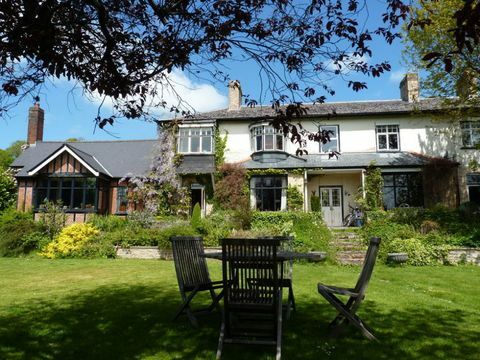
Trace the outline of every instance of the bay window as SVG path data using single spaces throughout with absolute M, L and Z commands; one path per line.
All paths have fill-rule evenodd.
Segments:
M 416 207 L 422 207 L 424 204 L 423 188 L 422 173 L 418 172 L 412 172 L 410 173 L 387 173 L 382 175 L 384 181 L 383 194 L 383 200 L 385 209 L 390 209 L 403 206 Z
M 279 130 L 274 129 L 272 126 L 264 125 L 259 125 L 251 127 L 251 138 L 252 150 L 255 152 L 259 151 L 272 150 L 277 150 L 284 151 L 284 138 L 283 133 Z
M 256 210 L 263 211 L 279 211 L 285 209 L 286 205 L 286 196 L 287 180 L 285 176 L 257 176 L 251 178 L 251 197 L 254 202 Z

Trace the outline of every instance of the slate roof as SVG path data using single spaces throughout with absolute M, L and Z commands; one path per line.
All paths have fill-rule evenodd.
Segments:
M 416 112 L 429 112 L 441 110 L 444 107 L 443 100 L 438 98 L 424 98 L 416 102 L 408 102 L 400 100 L 359 101 L 316 104 L 305 104 L 307 111 L 306 117 L 324 117 L 333 115 L 340 116 L 357 116 L 368 115 L 399 114 L 406 114 Z M 216 111 L 201 113 L 192 118 L 193 121 L 210 119 L 225 120 L 262 119 L 276 115 L 270 106 L 264 106 L 248 107 L 244 106 L 237 110 L 220 109 Z
M 365 168 L 369 166 L 372 161 L 375 161 L 377 166 L 384 168 L 393 167 L 420 167 L 428 164 L 429 159 L 423 156 L 407 152 L 379 153 L 372 152 L 368 153 L 360 153 L 344 153 L 335 158 L 328 159 L 328 155 L 314 154 L 304 155 L 299 157 L 291 155 L 285 159 L 274 163 L 270 162 L 263 163 L 259 161 L 249 160 L 243 163 L 247 169 L 258 169 L 279 168 L 283 169 L 304 168 L 340 169 L 357 168 Z
M 118 140 L 116 141 L 96 141 L 74 142 L 37 142 L 36 145 L 28 148 L 15 160 L 11 166 L 20 169 L 17 175 L 19 177 L 29 177 L 28 172 L 52 155 L 59 149 L 66 144 L 79 156 L 97 171 L 109 174 L 114 178 L 121 178 L 129 174 L 141 176 L 147 174 L 150 168 L 152 154 L 157 140 L 136 140 L 126 141 Z
M 207 155 L 203 154 L 201 155 L 184 155 L 181 164 L 178 166 L 177 171 L 180 174 L 207 174 L 215 172 L 215 164 L 214 155 Z

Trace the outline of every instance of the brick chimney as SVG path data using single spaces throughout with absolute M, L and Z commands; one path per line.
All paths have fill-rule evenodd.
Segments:
M 407 73 L 404 77 L 400 83 L 400 87 L 401 99 L 408 102 L 414 102 L 418 101 L 419 97 L 419 81 L 417 73 Z
M 240 82 L 237 80 L 231 80 L 228 85 L 229 89 L 229 103 L 228 110 L 231 111 L 236 110 L 240 110 L 242 101 L 242 92 Z
M 27 142 L 29 145 L 33 145 L 38 141 L 43 141 L 44 119 L 44 110 L 40 108 L 39 102 L 35 102 L 33 106 L 29 108 L 28 123 L 28 131 Z

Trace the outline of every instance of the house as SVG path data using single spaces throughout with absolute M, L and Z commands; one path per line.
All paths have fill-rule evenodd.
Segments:
M 92 213 L 126 215 L 128 210 L 134 210 L 137 204 L 127 201 L 127 184 L 120 181 L 128 174 L 146 175 L 150 169 L 151 154 L 156 143 L 156 140 L 126 141 L 103 141 L 57 142 L 43 141 L 44 112 L 37 103 L 29 109 L 27 147 L 21 155 L 10 166 L 15 169 L 18 186 L 17 209 L 21 211 L 27 211 L 33 209 L 36 217 L 46 199 L 53 201 L 61 200 L 64 209 L 67 214 L 67 222 L 84 222 Z
M 176 146 L 183 159 L 177 170 L 185 184 L 191 191 L 192 203 L 199 202 L 204 213 L 208 212 L 214 187 L 215 157 L 215 133 L 226 136 L 225 162 L 242 163 L 250 172 L 250 195 L 252 207 L 258 210 L 280 211 L 287 208 L 286 191 L 289 185 L 297 187 L 304 197 L 304 211 L 311 211 L 311 196 L 319 196 L 324 219 L 329 226 L 340 226 L 349 208 L 355 206 L 356 195 L 364 188 L 366 168 L 373 162 L 381 169 L 384 180 L 384 201 L 386 209 L 401 206 L 431 206 L 438 203 L 453 207 L 467 201 L 480 202 L 480 173 L 476 167 L 480 160 L 480 151 L 475 148 L 480 142 L 480 125 L 473 119 L 467 119 L 459 126 L 451 122 L 434 120 L 432 115 L 443 111 L 442 101 L 434 98 L 420 98 L 418 76 L 408 73 L 400 84 L 401 100 L 363 101 L 307 105 L 309 111 L 299 121 L 305 129 L 315 132 L 320 129 L 332 132 L 328 144 L 309 142 L 306 147 L 308 155 L 296 156 L 297 145 L 293 144 L 268 123 L 275 114 L 270 106 L 243 107 L 240 82 L 236 81 L 229 84 L 229 105 L 227 109 L 200 114 L 194 118 L 183 120 L 178 127 Z M 43 142 L 43 111 L 37 104 L 29 110 L 28 147 L 12 166 L 16 168 L 19 187 L 17 207 L 22 210 L 39 209 L 44 199 L 56 200 L 61 199 L 72 221 L 83 221 L 93 212 L 124 215 L 128 209 L 136 206 L 126 201 L 127 183 L 119 181 L 129 174 L 147 175 L 155 140 L 62 143 L 64 142 Z M 329 157 L 332 150 L 340 153 L 339 157 Z
M 340 226 L 345 215 L 355 204 L 356 195 L 363 190 L 366 168 L 373 162 L 381 169 L 384 180 L 384 204 L 387 209 L 402 206 L 431 206 L 439 203 L 453 207 L 467 201 L 480 202 L 480 152 L 476 147 L 480 142 L 480 124 L 472 119 L 467 119 L 459 126 L 452 122 L 434 120 L 434 115 L 443 112 L 444 106 L 441 99 L 419 97 L 419 82 L 417 74 L 406 74 L 400 85 L 401 99 L 384 101 L 361 101 L 307 105 L 309 111 L 299 121 L 305 129 L 315 132 L 320 129 L 331 131 L 330 143 L 324 144 L 309 142 L 306 148 L 308 155 L 296 156 L 297 145 L 292 143 L 270 125 L 268 120 L 275 116 L 270 106 L 242 107 L 242 93 L 238 80 L 229 84 L 229 105 L 227 109 L 201 114 L 193 119 L 185 119 L 179 127 L 177 146 L 189 171 L 182 167 L 182 172 L 198 173 L 204 170 L 203 163 L 210 162 L 214 153 L 212 135 L 215 128 L 227 136 L 225 162 L 241 163 L 251 172 L 250 183 L 250 198 L 252 207 L 258 210 L 278 211 L 287 209 L 287 199 L 286 192 L 288 185 L 296 186 L 304 196 L 304 211 L 311 211 L 310 199 L 313 195 L 320 196 L 321 210 L 327 225 Z M 203 188 L 211 185 L 207 177 L 206 182 L 198 181 L 191 185 L 199 194 L 204 210 L 208 207 L 204 200 Z M 341 153 L 338 157 L 329 157 L 331 150 Z

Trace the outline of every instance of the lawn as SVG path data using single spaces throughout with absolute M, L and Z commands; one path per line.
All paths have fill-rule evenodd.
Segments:
M 174 323 L 171 318 L 179 301 L 179 297 L 172 261 L 113 260 L 76 260 L 12 259 L 0 258 L 0 359 L 214 359 L 220 323 L 220 315 L 200 318 L 200 329 L 192 329 L 185 317 Z M 379 266 L 375 269 L 366 300 L 359 311 L 360 315 L 375 331 L 381 343 L 368 342 L 355 330 L 347 332 L 343 338 L 335 340 L 328 337 L 325 325 L 335 316 L 334 310 L 315 292 L 317 281 L 339 285 L 349 285 L 355 282 L 359 269 L 354 267 L 342 267 L 329 265 L 294 264 L 294 286 L 297 302 L 297 311 L 284 325 L 283 359 L 479 359 L 480 347 L 480 288 L 479 283 L 480 267 L 467 266 L 449 267 L 391 267 Z M 274 353 L 273 349 L 258 347 L 244 347 L 225 345 L 224 359 L 270 359 Z M 220 264 L 213 260 L 209 263 L 214 278 L 219 278 Z

